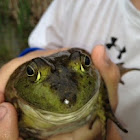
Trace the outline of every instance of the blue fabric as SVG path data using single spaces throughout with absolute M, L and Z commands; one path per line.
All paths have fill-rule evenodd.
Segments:
M 21 52 L 19 56 L 20 57 L 21 57 L 31 52 L 39 50 L 44 50 L 44 49 L 36 47 L 31 47 L 33 48 L 28 48 Z

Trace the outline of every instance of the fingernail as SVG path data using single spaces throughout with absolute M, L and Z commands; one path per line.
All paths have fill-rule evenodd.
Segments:
M 3 119 L 5 116 L 7 112 L 7 110 L 4 106 L 0 106 L 0 121 L 3 120 Z

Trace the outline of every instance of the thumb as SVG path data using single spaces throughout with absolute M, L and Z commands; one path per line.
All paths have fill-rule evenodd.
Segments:
M 14 107 L 9 103 L 3 103 L 1 104 L 0 105 L 0 140 L 18 140 L 19 136 L 18 130 L 17 115 Z
M 118 67 L 109 59 L 106 53 L 105 47 L 101 45 L 97 46 L 93 49 L 92 56 L 93 61 L 95 65 L 99 71 L 104 80 L 107 87 L 108 92 L 109 96 L 110 103 L 112 107 L 113 110 L 115 110 L 118 103 L 118 99 L 117 96 L 118 98 L 117 92 L 118 84 L 120 79 L 120 75 Z

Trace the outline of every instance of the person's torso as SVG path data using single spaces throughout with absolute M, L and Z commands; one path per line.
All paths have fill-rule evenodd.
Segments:
M 80 0 L 82 1 L 71 2 L 71 8 L 67 8 L 73 10 L 65 12 L 70 15 L 68 15 L 65 20 L 64 33 L 64 39 L 63 45 L 65 46 L 80 47 L 86 49 L 91 52 L 94 46 L 100 44 L 105 45 L 107 50 L 108 54 L 113 62 L 118 63 L 124 63 L 123 67 L 132 68 L 140 68 L 140 12 L 138 12 L 129 0 L 127 2 L 119 0 L 106 0 L 108 1 L 100 0 L 96 1 L 92 0 L 87 1 L 85 0 Z M 140 140 L 140 132 L 139 134 L 140 125 L 140 71 L 132 71 L 123 76 L 122 79 L 125 83 L 124 85 L 120 84 L 119 87 L 119 104 L 117 110 L 117 115 L 121 121 L 128 130 L 128 134 L 121 133 L 124 140 Z M 73 4 L 77 2 L 78 4 Z

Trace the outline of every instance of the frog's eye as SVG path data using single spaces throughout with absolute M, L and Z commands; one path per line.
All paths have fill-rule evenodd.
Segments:
M 83 53 L 82 52 L 81 59 L 81 64 L 80 68 L 83 73 L 87 67 L 88 68 L 90 66 L 91 62 L 91 60 L 89 56 Z
M 85 65 L 88 66 L 89 66 L 91 62 L 90 58 L 86 55 L 84 61 Z
M 28 65 L 26 70 L 27 76 L 28 76 L 30 81 L 34 82 L 38 82 L 40 80 L 41 76 L 40 72 L 37 70 L 38 69 L 34 67 L 34 68 L 30 65 Z
M 35 72 L 35 71 L 31 66 L 27 66 L 27 75 L 30 76 L 34 76 Z
M 85 54 L 82 54 L 81 58 L 81 62 L 83 66 L 83 67 L 87 67 L 90 66 L 91 62 L 91 60 L 89 56 Z

